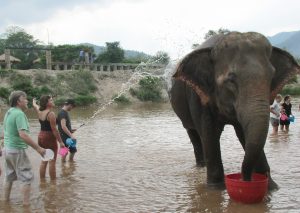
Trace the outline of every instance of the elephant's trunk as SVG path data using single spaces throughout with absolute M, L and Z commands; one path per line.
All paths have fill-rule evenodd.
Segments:
M 265 143 L 267 136 L 269 125 L 269 103 L 267 97 L 261 98 L 256 98 L 256 100 L 247 101 L 248 104 L 244 108 L 239 115 L 243 130 L 245 138 L 245 145 L 244 143 L 245 154 L 242 166 L 242 172 L 244 180 L 251 180 L 251 175 L 254 169 L 262 156 Z

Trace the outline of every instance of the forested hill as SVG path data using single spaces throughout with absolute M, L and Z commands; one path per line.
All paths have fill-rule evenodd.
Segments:
M 291 32 L 281 32 L 276 34 L 276 35 L 269 37 L 268 38 L 272 45 L 286 50 L 291 53 L 294 57 L 299 58 L 300 58 L 300 31 L 293 31 Z
M 124 57 L 127 58 L 131 58 L 140 57 L 147 58 L 151 56 L 143 52 L 132 50 L 125 50 L 124 48 Z M 95 52 L 97 55 L 104 52 L 105 51 L 105 47 L 104 46 L 100 46 L 89 43 L 82 43 L 82 45 L 92 46 L 94 48 Z

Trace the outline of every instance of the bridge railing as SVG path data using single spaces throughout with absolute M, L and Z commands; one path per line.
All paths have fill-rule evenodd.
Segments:
M 160 69 L 165 67 L 165 65 L 161 64 L 157 64 L 143 65 L 139 64 L 119 63 L 111 63 L 107 64 L 93 63 L 85 64 L 87 63 L 75 63 L 57 62 L 52 62 L 51 67 L 52 70 L 81 70 L 100 71 L 107 71 L 126 70 L 132 70 L 137 68 L 138 66 L 142 68 L 153 69 Z
M 37 49 L 46 51 L 46 69 L 51 70 L 82 70 L 101 71 L 105 71 L 126 70 L 132 70 L 139 66 L 142 68 L 143 67 L 149 69 L 158 69 L 163 68 L 166 66 L 162 64 L 147 64 L 143 65 L 139 64 L 119 63 L 111 63 L 105 64 L 93 63 L 89 63 L 89 60 L 88 55 L 86 52 L 85 59 L 83 62 L 54 62 L 52 61 L 51 50 L 46 48 L 37 48 Z M 4 63 L 0 64 L 1 66 L 5 65 L 6 69 L 11 69 L 11 63 L 12 65 L 10 54 L 10 48 L 6 48 L 5 51 L 5 59 Z M 31 49 L 29 48 L 11 48 L 14 49 Z

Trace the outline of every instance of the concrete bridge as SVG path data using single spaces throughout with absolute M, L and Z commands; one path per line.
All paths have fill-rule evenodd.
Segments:
M 165 67 L 165 65 L 159 64 L 144 64 L 146 65 L 141 64 L 113 63 L 106 64 L 94 63 L 75 63 L 57 62 L 52 62 L 51 65 L 51 70 L 82 70 L 101 71 L 106 71 L 125 70 L 132 70 L 138 68 L 136 67 L 151 69 L 159 69 Z
M 163 68 L 166 66 L 162 64 L 141 64 L 119 63 L 108 63 L 104 64 L 96 63 L 91 63 L 89 60 L 88 53 L 85 53 L 84 61 L 80 62 L 52 62 L 51 51 L 50 49 L 43 49 L 39 48 L 39 50 L 45 50 L 46 52 L 46 69 L 51 70 L 82 70 L 101 71 L 105 71 L 126 70 L 132 70 L 137 68 L 137 67 L 149 69 L 158 69 Z M 12 63 L 10 55 L 10 49 L 5 49 L 5 68 L 7 69 L 11 69 L 11 65 Z M 27 49 L 25 48 L 16 48 L 19 49 Z

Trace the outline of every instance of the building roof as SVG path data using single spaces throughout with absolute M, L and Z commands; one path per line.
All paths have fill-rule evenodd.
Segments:
M 21 62 L 21 60 L 15 57 L 10 55 L 10 61 L 13 62 Z M 0 55 L 0 62 L 5 62 L 5 54 L 1 54 L 3 55 Z

